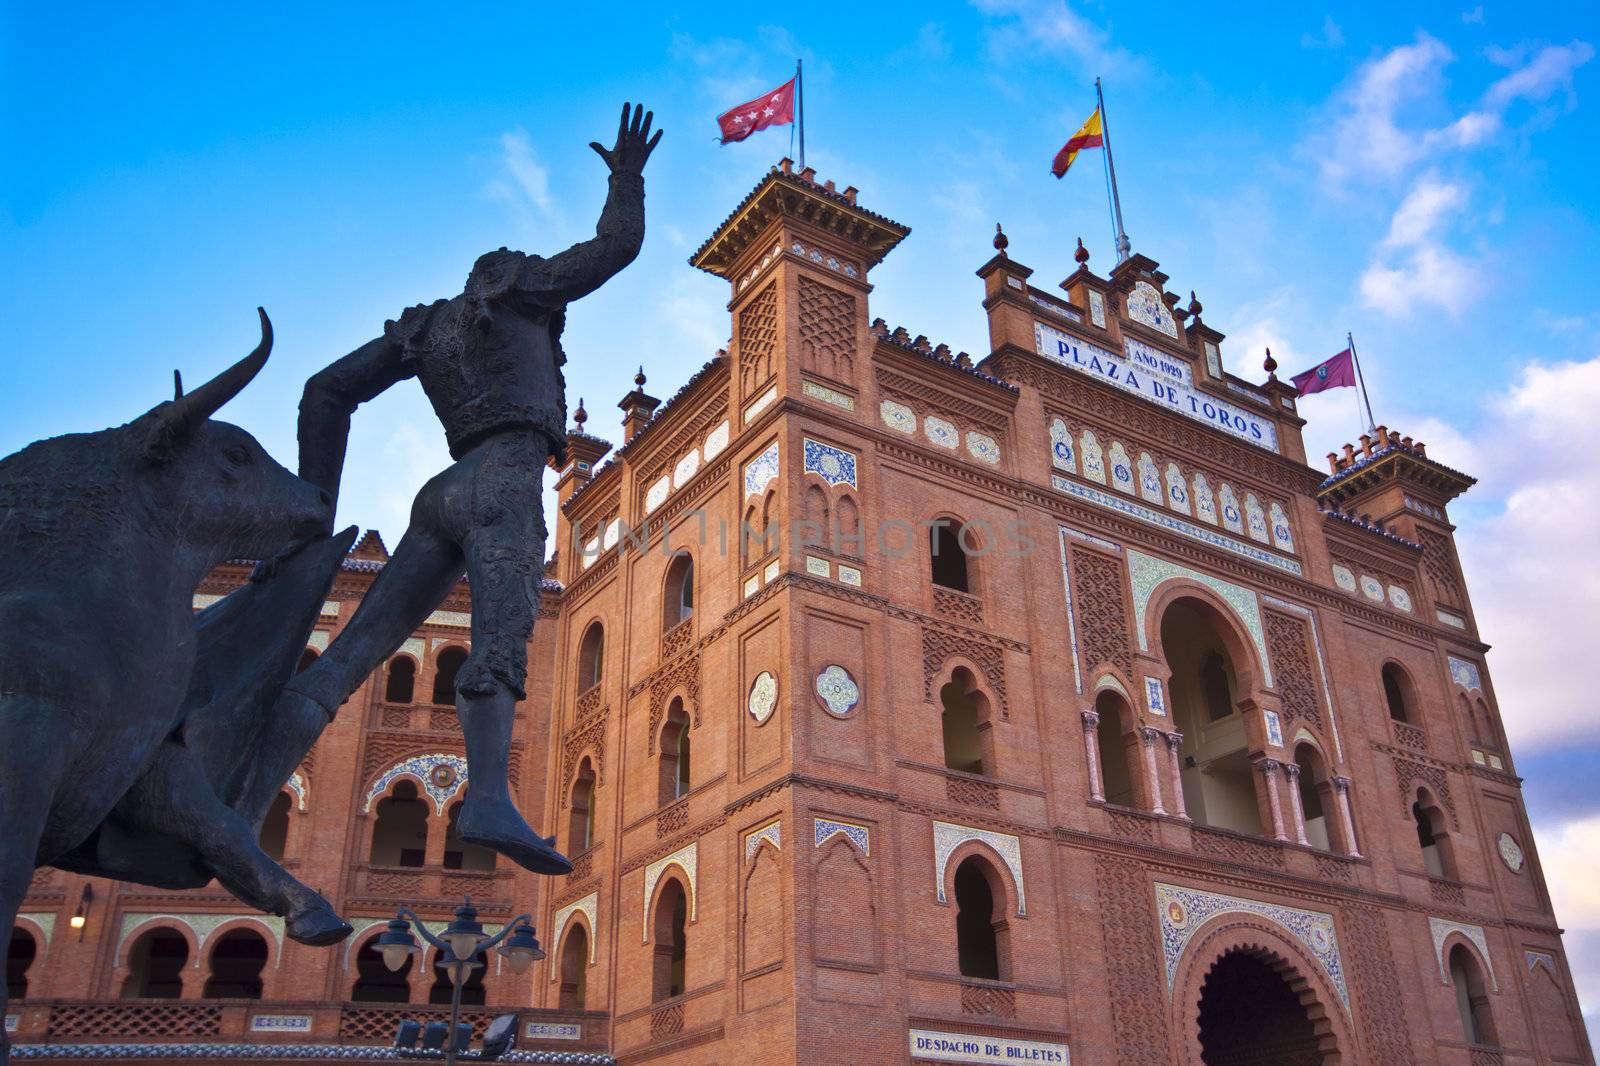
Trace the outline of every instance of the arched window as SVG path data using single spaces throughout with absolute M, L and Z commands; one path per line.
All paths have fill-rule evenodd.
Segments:
M 259 846 L 267 855 L 276 860 L 282 860 L 285 854 L 289 827 L 289 819 L 291 804 L 291 794 L 282 790 L 274 800 L 263 821 L 258 838 Z
M 568 839 L 568 853 L 575 855 L 589 849 L 593 843 L 594 815 L 594 794 L 596 775 L 587 755 L 581 762 L 570 793 L 570 817 Z
M 681 881 L 671 876 L 664 883 L 657 900 L 653 923 L 653 940 L 652 1001 L 658 1001 L 681 995 L 686 991 L 686 946 L 687 896 Z
M 415 784 L 407 779 L 395 784 L 391 796 L 379 801 L 368 861 L 376 865 L 421 867 L 426 861 L 428 806 L 419 796 Z
M 947 768 L 978 774 L 991 774 L 995 771 L 988 698 L 979 690 L 971 672 L 961 666 L 953 671 L 951 681 L 940 688 L 942 733 L 945 764 Z
M 1114 691 L 1103 691 L 1096 697 L 1095 708 L 1099 719 L 1096 729 L 1097 752 L 1105 803 L 1133 807 L 1139 805 L 1137 785 L 1139 741 L 1134 731 L 1134 717 L 1125 700 Z
M 296 670 L 297 674 L 303 672 L 311 666 L 318 659 L 319 655 L 318 651 L 308 646 L 302 653 L 297 665 Z
M 410 997 L 409 982 L 414 956 L 408 955 L 399 971 L 391 971 L 385 964 L 377 944 L 378 937 L 374 935 L 363 944 L 356 954 L 357 979 L 352 988 L 350 999 L 355 1002 L 406 1003 Z
M 182 974 L 189 955 L 189 944 L 182 934 L 171 928 L 156 928 L 143 933 L 130 948 L 128 954 L 128 974 L 121 992 L 122 998 L 179 999 L 182 994 Z
M 1160 623 L 1161 644 L 1170 672 L 1170 700 L 1172 724 L 1183 737 L 1179 751 L 1180 779 L 1187 815 L 1198 824 L 1260 835 L 1262 826 L 1256 790 L 1257 775 L 1250 760 L 1244 718 L 1238 712 L 1239 673 L 1224 632 L 1229 620 L 1218 609 L 1197 598 L 1180 598 L 1166 608 Z
M 1457 879 L 1452 847 L 1446 827 L 1445 815 L 1434 802 L 1427 790 L 1419 789 L 1417 798 L 1412 807 L 1412 815 L 1415 822 L 1418 842 L 1425 868 L 1431 877 Z
M 1398 664 L 1390 662 L 1384 665 L 1381 674 L 1389 715 L 1395 721 L 1415 724 L 1415 717 L 1412 709 L 1414 705 L 1411 695 L 1412 689 L 1409 678 Z
M 1464 1037 L 1469 1044 L 1497 1046 L 1498 1040 L 1490 1008 L 1490 1003 L 1481 969 L 1471 951 L 1462 944 L 1458 943 L 1451 948 L 1448 958 L 1450 975 Z
M 433 1005 L 451 1005 L 453 987 L 450 973 L 451 967 L 440 960 L 440 952 L 433 951 L 433 981 L 429 991 L 428 1002 Z M 481 965 L 469 966 L 462 984 L 460 1002 L 464 1005 L 482 1006 L 486 1003 L 486 990 L 482 981 L 488 966 Z
M 577 692 L 584 692 L 600 682 L 603 676 L 604 654 L 604 628 L 600 621 L 595 621 L 586 629 L 580 644 L 578 667 Z
M 930 557 L 932 582 L 936 585 L 970 594 L 972 587 L 968 552 L 975 546 L 968 528 L 955 519 L 937 519 L 930 526 Z
M 26 998 L 28 987 L 27 974 L 37 954 L 37 944 L 30 931 L 16 926 L 13 930 L 8 949 L 6 967 L 6 984 L 9 1000 L 15 1002 Z
M 803 506 L 803 521 L 799 530 L 798 539 L 802 548 L 817 547 L 826 550 L 830 542 L 829 532 L 830 518 L 827 496 L 819 485 L 813 484 L 808 486 L 805 492 Z
M 435 664 L 435 673 L 432 696 L 432 702 L 437 705 L 452 706 L 456 703 L 456 676 L 469 654 L 460 647 L 453 646 L 445 649 L 438 655 Z
M 203 998 L 260 999 L 263 991 L 262 973 L 268 958 L 268 947 L 264 938 L 252 929 L 237 928 L 228 932 L 217 941 L 210 954 L 210 971 L 202 992 Z
M 977 856 L 968 856 L 957 869 L 954 880 L 959 971 L 961 976 L 992 980 L 1007 979 L 1009 966 L 1003 884 L 991 864 Z
M 449 807 L 443 864 L 446 869 L 460 869 L 482 871 L 492 871 L 496 865 L 497 853 L 489 848 L 462 840 L 457 833 L 457 824 L 462 804 L 458 802 Z
M 393 657 L 388 663 L 385 687 L 385 701 L 394 704 L 410 704 L 414 698 L 416 667 L 416 662 L 409 656 L 402 655 Z
M 694 605 L 694 566 L 692 556 L 681 554 L 675 557 L 668 568 L 663 597 L 663 632 L 692 617 Z
M 1298 768 L 1297 784 L 1307 840 L 1313 847 L 1326 851 L 1333 850 L 1332 820 L 1329 816 L 1332 808 L 1331 786 L 1321 754 L 1309 744 L 1299 744 L 1295 750 L 1295 764 Z
M 690 720 L 684 709 L 681 698 L 675 697 L 668 711 L 660 739 L 659 803 L 664 806 L 686 795 L 690 789 L 691 773 Z
M 839 554 L 858 558 L 864 552 L 861 542 L 859 508 L 850 495 L 844 494 L 839 498 L 834 519 L 835 551 Z
M 586 976 L 588 965 L 588 936 L 584 926 L 575 922 L 570 927 L 560 954 L 559 975 L 560 982 L 558 1008 L 564 1010 L 583 1010 L 586 1006 Z

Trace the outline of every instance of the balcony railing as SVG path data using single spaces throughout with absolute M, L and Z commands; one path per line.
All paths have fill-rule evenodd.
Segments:
M 459 900 L 466 893 L 485 903 L 505 902 L 510 900 L 512 872 L 509 866 L 492 870 L 449 869 L 436 866 L 413 867 L 357 864 L 355 868 L 358 892 L 374 897 L 408 900 Z

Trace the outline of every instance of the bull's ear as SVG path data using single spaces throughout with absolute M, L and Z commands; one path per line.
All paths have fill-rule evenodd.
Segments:
M 261 325 L 261 340 L 249 355 L 187 395 L 181 392 L 181 379 L 175 375 L 176 397 L 171 403 L 163 405 L 151 413 L 153 420 L 146 446 L 147 456 L 153 459 L 164 457 L 172 446 L 200 426 L 225 403 L 239 393 L 265 365 L 273 343 L 273 334 L 270 321 L 264 309 L 257 307 Z

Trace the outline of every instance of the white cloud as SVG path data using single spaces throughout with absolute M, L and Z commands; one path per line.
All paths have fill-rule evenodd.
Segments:
M 1390 228 L 1358 284 L 1364 304 L 1394 318 L 1407 317 L 1427 304 L 1457 316 L 1465 310 L 1480 289 L 1479 268 L 1446 245 L 1443 231 L 1451 217 L 1461 213 L 1469 198 L 1465 187 L 1430 172 L 1422 176 L 1392 216 Z
M 542 213 L 548 215 L 551 210 L 548 169 L 537 161 L 528 135 L 524 129 L 519 127 L 500 136 L 505 168 L 524 196 Z
M 1461 13 L 1461 21 L 1465 24 L 1482 24 L 1484 21 L 1484 9 L 1483 5 L 1479 4 L 1474 9 Z
M 1325 49 L 1336 50 L 1344 46 L 1345 40 L 1341 28 L 1331 15 L 1325 15 L 1320 32 L 1316 34 L 1306 33 L 1302 35 L 1301 42 L 1302 47 L 1310 49 Z
M 1546 46 L 1526 65 L 1499 80 L 1485 93 L 1484 104 L 1491 108 L 1501 111 L 1519 98 L 1535 103 L 1548 99 L 1559 90 L 1565 90 L 1570 108 L 1574 102 L 1573 72 L 1593 58 L 1594 48 L 1586 42 L 1575 40 L 1566 46 Z
M 1091 75 L 1129 75 L 1139 72 L 1143 65 L 1137 57 L 1113 43 L 1109 31 L 1088 19 L 1065 0 L 972 0 L 974 7 L 986 16 L 1016 20 L 993 28 L 989 37 L 990 54 L 996 59 L 1005 60 L 1020 54 L 1044 53 L 1072 61 L 1083 73 Z
M 1455 57 L 1440 40 L 1419 32 L 1415 42 L 1395 48 L 1362 65 L 1348 84 L 1334 97 L 1332 133 L 1317 138 L 1314 146 L 1324 178 L 1338 185 L 1355 178 L 1392 177 L 1401 174 L 1426 155 L 1426 139 L 1414 128 L 1403 128 L 1403 123 L 1416 104 L 1435 101 L 1443 87 L 1442 69 Z
M 1600 878 L 1595 878 L 1595 871 L 1600 869 L 1600 815 L 1593 815 L 1552 826 L 1538 826 L 1539 855 L 1557 921 L 1566 929 L 1567 960 L 1583 1012 L 1590 1021 L 1591 1041 L 1595 1038 L 1600 1015 L 1600 952 L 1582 949 L 1581 945 L 1600 941 Z

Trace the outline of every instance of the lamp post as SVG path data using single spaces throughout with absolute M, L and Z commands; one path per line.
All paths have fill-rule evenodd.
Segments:
M 377 942 L 385 965 L 390 971 L 399 972 L 409 957 L 420 954 L 421 950 L 410 930 L 413 922 L 424 940 L 440 952 L 440 960 L 448 966 L 452 985 L 451 1014 L 445 1054 L 445 1066 L 454 1066 L 456 1058 L 456 1037 L 463 985 L 473 967 L 487 966 L 478 957 L 493 948 L 506 959 L 515 974 L 523 974 L 533 962 L 547 957 L 537 939 L 528 914 L 520 914 L 493 937 L 486 936 L 469 895 L 441 936 L 433 934 L 413 911 L 402 906 Z

